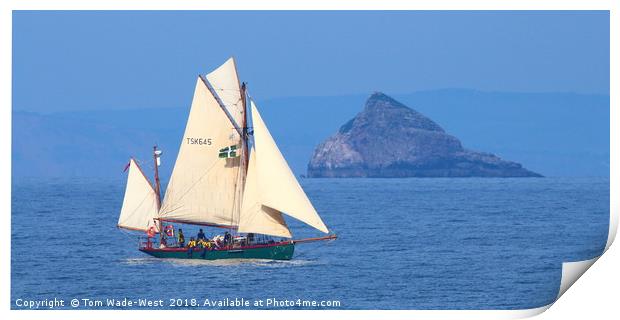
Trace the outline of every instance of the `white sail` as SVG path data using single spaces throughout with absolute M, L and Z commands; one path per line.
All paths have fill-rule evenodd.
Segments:
M 253 101 L 251 101 L 251 107 L 255 146 L 256 152 L 256 169 L 258 173 L 258 184 L 260 192 L 260 199 L 263 205 L 267 206 L 284 213 L 301 221 L 327 234 L 328 230 L 299 184 L 277 146 L 261 117 Z
M 160 217 L 164 220 L 199 224 L 236 225 L 238 221 L 238 207 L 236 207 L 235 195 L 239 178 L 239 157 L 233 158 L 218 158 L 220 149 L 240 144 L 240 137 L 223 110 L 202 80 L 198 78 L 190 112 L 182 142 L 160 211 Z
M 153 219 L 157 217 L 158 211 L 156 194 L 152 186 L 147 179 L 133 158 L 130 161 L 126 188 L 123 202 L 117 226 L 119 227 L 132 230 L 142 231 L 146 231 L 152 226 L 157 227 Z
M 234 58 L 231 57 L 223 64 L 215 70 L 208 74 L 206 76 L 213 89 L 225 106 L 231 116 L 239 127 L 243 127 L 244 110 L 240 85 L 236 68 L 236 64 Z
M 256 151 L 252 150 L 249 161 L 245 187 L 238 228 L 239 232 L 264 234 L 268 235 L 291 238 L 292 236 L 282 216 L 282 213 L 272 208 L 263 205 L 260 198 L 261 193 L 258 183 L 258 174 L 256 166 Z

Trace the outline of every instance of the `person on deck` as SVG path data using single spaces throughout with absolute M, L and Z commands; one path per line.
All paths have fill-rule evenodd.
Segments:
M 165 233 L 161 233 L 160 242 L 160 248 L 166 248 L 167 246 L 167 239 Z
M 182 231 L 183 230 L 179 228 L 178 233 L 178 246 L 182 248 L 183 247 L 185 246 L 185 241 L 184 236 Z
M 223 237 L 220 235 L 216 236 L 212 239 L 212 241 L 214 246 L 218 249 L 222 247 L 223 246 L 222 239 L 223 241 Z
M 199 229 L 199 231 L 197 235 L 197 239 L 198 241 L 202 240 L 206 240 L 206 237 L 204 231 L 203 233 L 203 229 Z
M 224 235 L 224 244 L 227 245 L 231 244 L 232 240 L 232 236 L 231 235 L 227 230 Z
M 197 243 L 193 237 L 191 237 L 189 242 L 188 243 L 188 248 L 193 248 L 197 246 Z
M 193 237 L 191 237 L 189 242 L 188 243 L 188 251 L 187 253 L 189 257 L 191 257 L 193 253 L 193 251 L 197 244 Z
M 197 242 L 197 247 L 201 248 L 205 248 L 205 247 L 207 243 L 205 239 L 197 239 L 196 244 Z

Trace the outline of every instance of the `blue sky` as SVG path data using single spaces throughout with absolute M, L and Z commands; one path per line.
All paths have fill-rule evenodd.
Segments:
M 393 94 L 443 88 L 469 88 L 488 91 L 609 93 L 609 12 L 281 12 L 18 12 L 13 13 L 13 109 L 48 113 L 54 111 L 188 106 L 197 74 L 208 72 L 233 54 L 237 58 L 241 77 L 249 83 L 251 94 L 260 100 L 288 96 L 318 96 L 368 93 L 378 90 Z

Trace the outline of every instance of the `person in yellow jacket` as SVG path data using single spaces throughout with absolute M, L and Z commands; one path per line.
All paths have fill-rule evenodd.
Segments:
M 192 257 L 193 251 L 197 244 L 194 238 L 192 237 L 191 236 L 190 240 L 187 245 L 188 249 L 188 251 L 187 253 L 190 258 Z
M 188 243 L 188 248 L 193 248 L 197 246 L 197 244 L 196 240 L 192 237 Z
M 207 248 L 208 244 L 208 242 L 203 239 L 198 239 L 197 244 L 198 247 L 203 248 Z

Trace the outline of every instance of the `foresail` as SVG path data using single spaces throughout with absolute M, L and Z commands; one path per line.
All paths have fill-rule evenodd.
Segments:
M 206 76 L 213 89 L 225 106 L 231 116 L 239 127 L 243 126 L 244 110 L 241 91 L 234 58 L 231 57 L 223 64 L 215 70 L 208 74 Z
M 255 148 L 256 150 L 256 169 L 258 173 L 258 184 L 260 191 L 260 199 L 263 205 L 282 212 L 303 222 L 325 233 L 329 231 L 316 211 L 299 184 L 277 146 L 261 117 L 253 101 L 251 101 L 251 106 Z
M 275 236 L 291 238 L 292 236 L 282 216 L 282 213 L 269 207 L 262 205 L 260 198 L 260 192 L 257 179 L 258 179 L 256 165 L 256 151 L 252 150 L 249 161 L 244 193 L 239 222 L 238 231 L 241 232 L 265 234 Z
M 133 230 L 146 231 L 152 226 L 157 227 L 153 219 L 157 217 L 158 212 L 157 203 L 157 196 L 152 186 L 147 179 L 134 159 L 130 159 L 127 183 L 122 207 L 117 225 L 122 228 Z
M 198 79 L 196 85 L 189 116 L 179 151 L 160 211 L 160 218 L 171 221 L 181 221 L 189 223 L 211 224 L 233 226 L 237 224 L 239 210 L 235 195 L 239 177 L 239 156 L 220 158 L 220 150 L 234 146 L 240 145 L 240 137 L 228 118 L 202 80 Z

